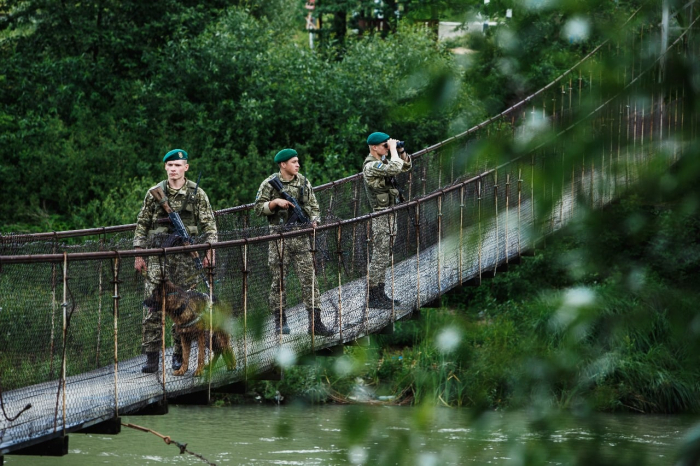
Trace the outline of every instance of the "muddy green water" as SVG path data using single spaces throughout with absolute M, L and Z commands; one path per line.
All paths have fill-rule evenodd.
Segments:
M 257 465 L 406 464 L 410 465 L 475 464 L 501 465 L 520 464 L 629 464 L 672 465 L 681 439 L 700 419 L 674 416 L 622 415 L 596 415 L 583 418 L 568 414 L 557 415 L 554 421 L 546 422 L 539 412 L 491 413 L 475 416 L 470 410 L 405 407 L 332 405 L 328 406 L 254 405 L 225 407 L 171 406 L 169 414 L 164 416 L 126 416 L 123 421 L 147 427 L 187 445 L 189 450 L 218 465 Z M 125 428 L 117 436 L 73 434 L 69 436 L 69 455 L 60 458 L 5 456 L 5 465 L 204 465 L 208 463 L 192 455 L 179 453 L 178 448 L 151 434 Z

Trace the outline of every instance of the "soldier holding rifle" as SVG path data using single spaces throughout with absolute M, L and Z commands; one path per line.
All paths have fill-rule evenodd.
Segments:
M 387 133 L 375 132 L 368 136 L 367 141 L 369 149 L 369 154 L 364 160 L 362 172 L 367 195 L 371 207 L 374 212 L 385 210 L 404 200 L 395 180 L 395 176 L 403 172 L 411 171 L 412 166 L 411 159 L 405 150 L 403 142 L 391 138 Z M 373 308 L 392 309 L 392 305 L 399 305 L 399 301 L 387 298 L 385 287 L 385 272 L 391 261 L 391 236 L 396 234 L 395 214 L 389 213 L 372 219 L 372 256 L 369 266 L 369 288 L 368 307 Z
M 294 227 L 316 226 L 320 219 L 320 209 L 310 182 L 299 172 L 300 164 L 297 152 L 292 149 L 284 149 L 277 153 L 274 160 L 279 166 L 279 173 L 271 175 L 262 182 L 257 193 L 254 207 L 256 214 L 266 216 L 272 232 L 277 232 Z M 289 334 L 286 311 L 286 277 L 290 264 L 293 264 L 302 287 L 302 296 L 309 318 L 308 333 L 327 336 L 334 333 L 323 324 L 321 319 L 320 298 L 308 236 L 299 236 L 269 242 L 268 263 L 272 277 L 269 299 L 270 312 L 274 317 L 276 333 Z
M 180 246 L 192 240 L 183 238 L 183 231 L 178 232 L 172 221 L 163 222 L 158 220 L 173 217 L 172 211 L 181 219 L 180 229 L 184 226 L 190 237 L 197 237 L 203 242 L 217 242 L 217 229 L 214 214 L 206 193 L 195 183 L 184 177 L 189 168 L 187 152 L 181 149 L 175 149 L 166 153 L 163 160 L 167 178 L 148 191 L 138 216 L 133 243 L 134 249 Z M 135 257 L 135 269 L 145 276 L 145 295 L 150 296 L 154 288 L 161 285 L 163 279 L 168 279 L 178 286 L 187 290 L 195 288 L 204 276 L 198 264 L 206 268 L 215 262 L 211 250 L 199 261 L 199 256 L 195 254 L 181 254 L 169 255 L 165 261 L 162 256 Z M 158 369 L 159 354 L 162 346 L 161 318 L 161 309 L 144 307 L 143 333 L 142 348 L 147 356 L 146 364 L 142 368 L 143 373 L 155 373 Z M 182 349 L 179 336 L 172 328 L 171 332 L 174 344 L 172 363 L 173 370 L 180 369 L 182 362 Z

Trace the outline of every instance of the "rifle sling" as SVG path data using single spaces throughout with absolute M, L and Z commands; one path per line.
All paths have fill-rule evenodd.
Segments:
M 163 180 L 160 184 L 163 191 L 164 195 L 163 199 L 158 202 L 162 206 L 169 201 L 168 196 L 168 187 L 167 180 Z M 182 212 L 186 208 L 191 197 L 196 196 L 196 192 L 198 187 L 192 189 L 193 193 L 187 193 L 184 201 L 182 205 L 180 210 L 177 211 L 178 214 Z

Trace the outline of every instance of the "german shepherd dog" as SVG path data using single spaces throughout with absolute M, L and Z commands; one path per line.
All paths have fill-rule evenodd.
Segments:
M 209 343 L 209 325 L 202 319 L 207 317 L 207 308 L 208 296 L 204 294 L 193 290 L 187 291 L 166 280 L 163 286 L 156 286 L 152 293 L 144 302 L 147 306 L 162 309 L 162 302 L 163 292 L 165 292 L 165 312 L 176 324 L 175 330 L 181 337 L 183 359 L 181 368 L 172 374 L 176 376 L 182 376 L 188 369 L 191 345 L 193 340 L 197 340 L 198 350 L 197 367 L 194 373 L 196 377 L 201 376 L 204 368 L 205 348 Z M 219 356 L 223 356 L 224 360 L 229 371 L 235 369 L 236 365 L 235 357 L 230 345 L 230 336 L 222 329 L 214 326 L 212 338 L 213 355 L 210 368 L 214 368 Z

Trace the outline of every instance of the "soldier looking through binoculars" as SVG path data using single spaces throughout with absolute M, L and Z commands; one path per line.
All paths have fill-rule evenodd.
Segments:
M 400 173 L 410 171 L 412 167 L 411 158 L 405 150 L 403 141 L 391 138 L 387 133 L 375 132 L 368 136 L 367 143 L 370 151 L 363 164 L 363 179 L 370 205 L 374 212 L 385 210 L 402 201 L 403 197 L 396 184 L 394 177 Z M 391 244 L 390 239 L 396 232 L 395 215 L 392 213 L 380 216 L 372 218 L 372 255 L 369 267 L 369 293 L 368 306 L 374 308 L 391 309 L 393 305 L 399 305 L 399 301 L 388 298 L 385 291 L 385 274 L 391 260 Z

